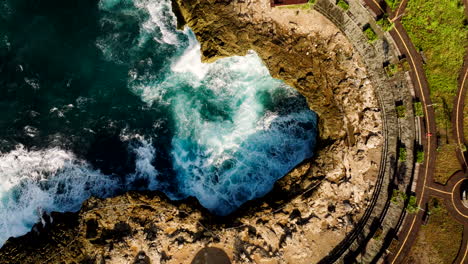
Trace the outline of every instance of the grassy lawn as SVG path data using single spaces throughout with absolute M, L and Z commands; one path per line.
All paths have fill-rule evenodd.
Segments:
M 402 22 L 417 49 L 422 53 L 426 63 L 424 68 L 429 84 L 432 102 L 436 114 L 437 136 L 439 140 L 436 168 L 436 181 L 443 183 L 455 171 L 460 168 L 458 165 L 454 150 L 458 146 L 452 135 L 451 113 L 453 108 L 453 102 L 458 86 L 457 80 L 459 76 L 468 43 L 468 28 L 464 11 L 464 7 L 461 0 L 409 0 Z
M 412 248 L 410 253 L 404 263 L 411 263 L 415 264 L 419 263 L 430 264 L 439 264 L 452 263 L 456 257 L 462 240 L 463 226 L 451 218 L 442 201 L 436 198 L 432 198 L 429 203 L 429 209 L 431 213 L 427 224 L 420 229 L 415 243 Z
M 437 151 L 436 160 L 437 165 L 435 169 L 434 178 L 435 181 L 442 184 L 446 184 L 447 180 L 457 171 L 461 169 L 460 163 L 459 162 L 455 155 L 457 148 L 457 144 L 444 144 L 439 147 Z
M 398 8 L 399 4 L 400 6 L 401 0 L 385 0 L 386 4 L 393 10 L 397 8 Z
M 457 81 L 468 42 L 468 26 L 464 24 L 465 16 L 463 6 L 461 0 L 409 0 L 402 22 L 416 47 L 420 51 L 422 51 L 427 60 L 425 66 L 425 70 L 430 86 L 432 100 L 435 105 L 438 125 L 443 129 L 448 130 L 449 128 L 446 122 L 450 123 L 450 113 L 453 106 L 453 99 L 456 93 L 457 87 Z

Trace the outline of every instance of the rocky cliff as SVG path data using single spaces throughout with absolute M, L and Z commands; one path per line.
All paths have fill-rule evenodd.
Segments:
M 343 239 L 359 218 L 367 204 L 378 172 L 382 140 L 380 111 L 370 82 L 360 57 L 346 37 L 329 21 L 316 11 L 271 8 L 268 0 L 178 0 L 175 6 L 181 23 L 185 23 L 193 29 L 201 43 L 204 60 L 209 62 L 221 57 L 244 54 L 250 50 L 255 51 L 264 61 L 273 76 L 298 89 L 307 99 L 310 106 L 320 117 L 320 145 L 315 158 L 304 162 L 278 182 L 271 193 L 264 198 L 249 202 L 234 214 L 225 218 L 215 218 L 194 201 L 171 202 L 158 193 L 130 193 L 105 200 L 90 198 L 79 212 L 71 214 L 52 214 L 51 220 L 47 215 L 43 224 L 39 224 L 26 236 L 9 240 L 0 251 L 0 263 L 189 263 L 198 250 L 206 246 L 223 248 L 234 263 L 313 263 L 318 261 Z

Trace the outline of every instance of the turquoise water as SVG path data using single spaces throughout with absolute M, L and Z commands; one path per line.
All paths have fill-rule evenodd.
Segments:
M 200 61 L 200 46 L 190 28 L 176 30 L 176 21 L 169 0 L 154 1 L 144 0 L 61 1 L 55 0 L 13 0 L 0 2 L 0 170 L 0 244 L 9 237 L 24 234 L 39 220 L 42 212 L 78 210 L 82 202 L 91 195 L 107 197 L 131 190 L 161 190 L 174 200 L 194 196 L 214 214 L 227 215 L 249 200 L 265 195 L 277 180 L 299 163 L 312 155 L 316 134 L 316 115 L 308 109 L 305 99 L 281 81 L 272 78 L 256 54 L 252 52 L 246 56 L 221 59 L 210 65 Z

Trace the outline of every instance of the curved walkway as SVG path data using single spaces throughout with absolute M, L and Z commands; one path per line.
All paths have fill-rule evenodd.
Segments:
M 468 209 L 462 203 L 460 197 L 460 186 L 463 181 L 467 179 L 465 172 L 468 167 L 463 129 L 463 114 L 466 91 L 468 84 L 468 54 L 467 54 L 461 76 L 457 95 L 455 103 L 453 123 L 455 138 L 458 140 L 459 150 L 458 156 L 464 172 L 460 171 L 453 175 L 445 186 L 434 183 L 433 178 L 436 145 L 435 138 L 428 136 L 424 136 L 424 146 L 426 157 L 423 170 L 419 174 L 416 184 L 417 205 L 420 207 L 427 202 L 430 196 L 436 196 L 443 199 L 452 217 L 464 225 L 463 241 L 456 259 L 454 263 L 465 263 L 468 259 Z M 387 10 L 390 15 L 390 21 L 394 23 L 394 28 L 390 33 L 401 52 L 407 56 L 412 70 L 412 78 L 415 85 L 415 91 L 421 100 L 425 113 L 426 131 L 426 135 L 435 134 L 435 117 L 429 94 L 429 89 L 426 77 L 424 72 L 422 60 L 415 48 L 401 23 L 401 19 L 407 4 L 407 0 L 403 0 L 395 12 Z M 393 263 L 401 263 L 409 252 L 416 238 L 423 219 L 423 213 L 421 209 L 416 215 L 408 215 L 399 234 L 400 241 L 396 251 L 389 254 L 386 259 L 386 262 Z M 364 0 L 369 9 L 378 16 L 385 13 L 383 7 L 375 0 Z M 465 9 L 468 17 L 468 0 L 464 0 L 465 5 Z
M 463 171 L 466 171 L 468 167 L 468 154 L 466 150 L 464 132 L 464 110 L 466 94 L 466 90 L 468 87 L 468 51 L 465 57 L 465 62 L 459 80 L 459 87 L 455 101 L 455 107 L 452 120 L 454 131 L 454 135 L 457 141 L 458 146 L 458 150 L 457 156 L 460 161 Z M 467 6 L 466 10 L 468 10 L 468 0 L 465 0 L 465 6 Z

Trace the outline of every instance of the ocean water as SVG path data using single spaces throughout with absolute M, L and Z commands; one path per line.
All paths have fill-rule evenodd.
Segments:
M 254 51 L 245 56 L 221 59 L 211 64 L 201 63 L 200 46 L 191 29 L 177 30 L 170 0 L 1 0 L 0 8 L 0 245 L 9 237 L 25 234 L 45 211 L 78 211 L 82 202 L 90 196 L 107 197 L 131 190 L 161 190 L 174 200 L 192 196 L 213 213 L 223 215 L 231 213 L 246 201 L 265 195 L 276 181 L 302 161 L 312 156 L 316 135 L 316 115 L 308 109 L 305 99 L 281 81 L 273 79 Z

